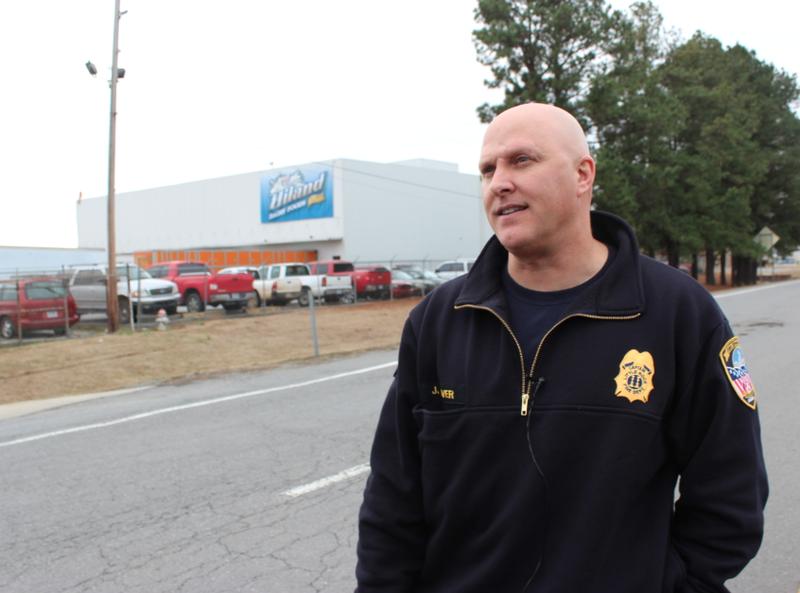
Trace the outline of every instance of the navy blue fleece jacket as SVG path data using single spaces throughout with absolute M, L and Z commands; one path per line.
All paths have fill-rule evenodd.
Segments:
M 615 262 L 599 280 L 585 289 L 541 342 L 535 361 L 525 361 L 507 320 L 507 306 L 500 275 L 509 255 L 495 237 L 489 241 L 469 274 L 438 287 L 412 311 L 403 332 L 396 375 L 381 413 L 371 457 L 371 469 L 359 518 L 358 593 L 515 591 L 581 593 L 725 592 L 724 582 L 736 575 L 757 552 L 762 536 L 767 487 L 758 420 L 747 371 L 728 322 L 708 292 L 687 275 L 639 254 L 634 233 L 624 221 L 604 213 L 591 213 L 594 237 L 619 249 Z M 680 498 L 673 504 L 676 482 L 680 477 Z

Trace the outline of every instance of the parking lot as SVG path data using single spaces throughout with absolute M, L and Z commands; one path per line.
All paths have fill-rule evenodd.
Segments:
M 30 272 L 0 281 L 0 347 L 87 337 L 106 331 L 108 306 L 116 304 L 119 331 L 140 331 L 158 327 L 159 316 L 166 315 L 170 324 L 229 317 L 238 318 L 287 312 L 315 303 L 319 308 L 423 296 L 445 281 L 467 272 L 471 262 L 445 262 L 439 275 L 412 264 L 400 264 L 395 268 L 378 265 L 360 265 L 338 261 L 303 264 L 280 264 L 258 267 L 231 267 L 214 272 L 203 262 L 169 262 L 153 266 L 146 270 L 130 264 L 117 265 L 116 300 L 108 303 L 108 284 L 111 278 L 105 265 L 74 266 L 57 271 Z M 47 294 L 39 295 L 33 290 L 38 285 L 48 286 Z

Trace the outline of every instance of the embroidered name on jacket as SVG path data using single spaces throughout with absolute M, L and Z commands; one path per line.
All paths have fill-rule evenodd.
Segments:
M 654 387 L 653 381 L 655 369 L 652 355 L 648 352 L 640 352 L 632 348 L 624 357 L 620 365 L 620 370 L 615 379 L 616 385 L 615 396 L 628 398 L 631 402 L 637 401 L 647 402 L 651 391 Z
M 419 386 L 421 402 L 426 402 L 440 399 L 445 403 L 459 404 L 464 405 L 464 386 L 460 384 L 452 384 L 424 383 Z
M 747 368 L 744 357 L 739 344 L 738 337 L 734 337 L 725 344 L 720 352 L 720 357 L 723 367 L 730 382 L 733 387 L 736 394 L 746 405 L 752 409 L 756 409 L 756 393 Z

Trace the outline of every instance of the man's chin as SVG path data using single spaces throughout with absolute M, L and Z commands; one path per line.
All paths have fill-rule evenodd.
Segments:
M 534 236 L 529 235 L 526 237 L 505 237 L 497 236 L 500 242 L 510 254 L 510 257 L 514 258 L 521 262 L 532 261 L 547 256 L 551 251 L 543 240 Z
M 522 255 L 532 249 L 535 251 L 537 240 L 530 232 L 524 233 L 513 230 L 501 231 L 497 233 L 497 237 L 501 244 L 513 255 Z

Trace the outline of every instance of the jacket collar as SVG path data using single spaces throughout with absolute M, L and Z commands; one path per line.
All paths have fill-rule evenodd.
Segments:
M 641 313 L 645 310 L 645 302 L 638 245 L 633 229 L 623 220 L 611 214 L 595 211 L 591 215 L 592 232 L 595 239 L 618 248 L 616 259 L 600 280 L 589 286 L 569 307 L 567 314 L 581 313 L 602 316 L 626 316 Z M 507 309 L 505 297 L 502 287 L 502 270 L 507 264 L 508 252 L 494 235 L 488 242 L 477 259 L 463 284 L 455 303 L 456 307 L 467 305 L 490 307 L 504 314 Z

